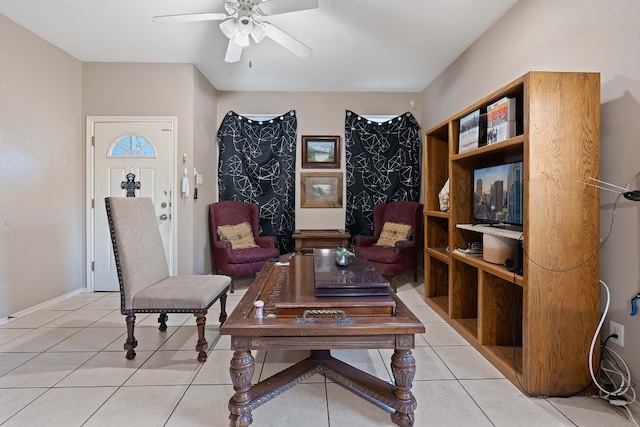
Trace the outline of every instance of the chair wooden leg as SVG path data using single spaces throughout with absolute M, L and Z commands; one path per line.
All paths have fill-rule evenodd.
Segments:
M 414 282 L 417 282 L 418 280 L 418 271 L 417 267 L 414 271 Z
M 225 292 L 222 296 L 221 294 L 219 301 L 220 301 L 221 312 L 219 317 L 219 321 L 221 325 L 226 321 L 227 317 L 226 309 L 227 295 Z
M 204 335 L 205 331 L 206 317 L 206 311 L 202 313 L 195 313 L 197 329 L 198 333 L 198 341 L 196 347 L 197 352 L 198 350 L 198 361 L 203 362 L 207 361 L 207 355 L 206 351 L 208 347 L 208 344 L 206 340 Z
M 399 276 L 393 276 L 392 281 L 392 285 L 394 293 L 397 293 L 397 277 Z
M 159 330 L 161 331 L 165 331 L 167 330 L 167 326 L 166 324 L 168 317 L 169 316 L 165 313 L 161 313 L 159 316 L 158 321 L 159 324 L 160 322 Z
M 131 313 L 126 316 L 127 333 L 127 337 L 126 341 L 124 345 L 124 349 L 127 350 L 126 359 L 131 360 L 135 358 L 136 354 L 134 350 L 138 343 L 134 335 L 135 320 L 136 318 L 135 314 Z
M 234 281 L 233 276 L 231 279 L 229 291 L 230 293 L 234 293 Z

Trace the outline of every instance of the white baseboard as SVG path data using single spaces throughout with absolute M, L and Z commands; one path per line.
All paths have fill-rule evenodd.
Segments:
M 80 288 L 68 293 L 44 302 L 26 309 L 20 311 L 7 317 L 0 319 L 0 326 L 10 322 L 14 319 L 17 319 L 23 317 L 41 309 L 49 305 L 59 301 L 88 291 L 86 288 Z

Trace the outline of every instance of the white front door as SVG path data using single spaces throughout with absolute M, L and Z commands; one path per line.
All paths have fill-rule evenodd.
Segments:
M 118 291 L 119 287 L 105 207 L 105 197 L 127 197 L 128 192 L 136 197 L 150 197 L 154 203 L 170 272 L 175 272 L 174 258 L 174 225 L 175 214 L 172 201 L 174 185 L 173 171 L 176 118 L 156 118 L 88 117 L 87 124 L 93 144 L 89 191 L 90 197 L 94 201 L 90 216 L 90 242 L 88 249 L 89 257 L 89 290 L 102 291 Z

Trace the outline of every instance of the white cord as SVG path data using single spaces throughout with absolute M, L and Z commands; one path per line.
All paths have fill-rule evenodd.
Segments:
M 606 292 L 606 303 L 605 308 L 595 333 L 590 347 L 589 356 L 589 366 L 591 378 L 600 391 L 600 397 L 608 400 L 612 397 L 619 397 L 624 398 L 624 394 L 631 391 L 632 400 L 626 402 L 623 406 L 627 411 L 635 426 L 640 427 L 633 416 L 628 406 L 636 400 L 636 393 L 632 386 L 632 381 L 630 371 L 624 359 L 615 351 L 605 347 L 605 350 L 615 356 L 622 364 L 625 372 L 621 372 L 617 365 L 609 361 L 601 361 L 601 367 L 601 371 L 605 374 L 611 383 L 615 385 L 614 377 L 619 377 L 620 384 L 618 388 L 612 391 L 608 391 L 601 386 L 594 373 L 593 368 L 593 354 L 596 342 L 609 309 L 610 303 L 610 292 L 608 287 L 604 281 L 600 280 L 600 283 L 604 288 Z M 602 357 L 605 356 L 603 351 Z
M 631 419 L 633 423 L 636 427 L 640 427 L 636 421 L 634 417 L 627 405 L 627 406 L 624 406 L 629 415 L 630 420 Z
M 599 335 L 607 313 L 608 313 L 610 302 L 610 294 L 609 289 L 605 282 L 600 279 L 600 284 L 602 284 L 606 291 L 606 303 L 605 308 L 600 320 L 591 343 L 589 354 L 589 366 L 591 378 L 594 383 L 601 391 L 605 393 L 610 393 L 601 387 L 595 376 L 593 369 L 593 353 L 596 341 Z

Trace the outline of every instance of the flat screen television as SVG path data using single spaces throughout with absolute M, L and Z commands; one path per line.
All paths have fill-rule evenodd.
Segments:
M 473 217 L 474 223 L 503 224 L 522 226 L 524 219 L 524 184 L 523 161 L 518 161 L 486 167 L 476 168 L 473 173 Z

